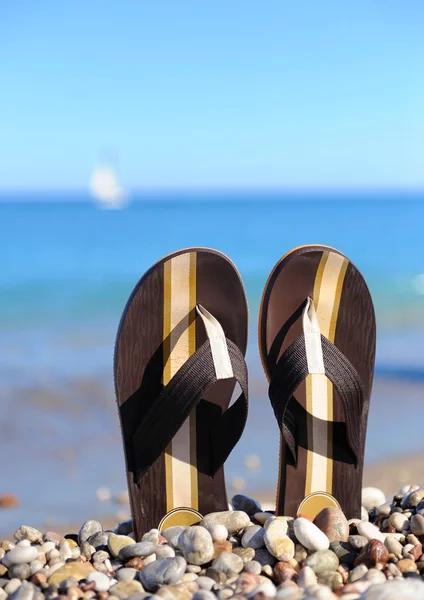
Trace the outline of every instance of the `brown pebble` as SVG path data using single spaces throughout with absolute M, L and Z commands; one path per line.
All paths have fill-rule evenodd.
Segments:
M 145 568 L 146 564 L 144 560 L 139 557 L 134 557 L 128 561 L 125 565 L 125 566 L 130 568 L 134 568 L 139 571 L 141 571 Z
M 107 600 L 108 596 L 109 598 L 109 593 L 105 591 L 101 592 L 98 592 L 97 595 L 98 600 Z
M 80 588 L 85 592 L 87 592 L 95 589 L 96 585 L 96 583 L 95 581 L 91 581 L 91 582 L 85 584 Z
M 389 553 L 384 544 L 378 540 L 372 539 L 362 550 L 355 560 L 354 565 L 357 566 L 361 564 L 364 564 L 369 567 L 374 567 L 378 565 L 384 566 L 387 562 L 389 557 Z
M 397 568 L 401 571 L 402 575 L 404 573 L 411 572 L 415 572 L 417 571 L 416 564 L 412 559 L 401 559 L 396 564 Z
M 421 557 L 422 553 L 422 545 L 423 544 L 419 543 L 415 545 L 409 552 L 414 558 L 415 562 L 416 561 Z
M 240 593 L 244 595 L 248 594 L 250 592 L 259 585 L 260 579 L 258 575 L 252 573 L 246 572 L 242 572 L 237 579 L 235 583 L 236 587 L 236 593 Z
M 218 557 L 221 553 L 225 551 L 228 552 L 232 552 L 232 543 L 226 540 L 221 542 L 216 541 L 213 543 L 214 549 L 214 553 L 212 559 L 214 559 Z
M 288 563 L 284 561 L 279 561 L 274 567 L 274 574 L 278 583 L 280 584 L 286 581 L 291 580 L 297 577 L 297 573 L 295 569 Z
M 46 584 L 47 582 L 47 577 L 42 573 L 35 573 L 31 579 L 31 582 L 35 585 L 39 587 L 40 587 Z
M 334 506 L 327 507 L 320 511 L 313 521 L 316 526 L 327 535 L 330 542 L 336 541 L 347 542 L 349 535 L 349 524 L 342 510 Z
M 6 574 L 8 570 L 7 567 L 1 564 L 0 565 L 0 577 L 2 577 Z
M 341 575 L 343 580 L 343 584 L 344 582 L 345 584 L 349 576 L 349 568 L 344 564 L 340 564 L 337 570 Z
M 396 533 L 396 528 L 391 525 L 388 525 L 387 530 L 388 533 Z
M 1 546 L 2 549 L 7 551 L 8 550 L 14 548 L 14 544 L 10 541 L 6 539 L 2 541 Z
M 68 587 L 67 592 L 68 600 L 79 600 L 79 599 L 84 597 L 84 593 L 79 587 L 75 586 L 70 586 L 72 587 Z

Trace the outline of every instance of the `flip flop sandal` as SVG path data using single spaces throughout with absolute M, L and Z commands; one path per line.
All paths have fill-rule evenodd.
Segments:
M 340 506 L 348 518 L 360 517 L 363 462 L 367 421 L 374 369 L 376 333 L 374 309 L 370 294 L 362 275 L 342 253 L 327 246 L 311 245 L 297 248 L 285 255 L 275 266 L 264 289 L 259 320 L 259 344 L 262 363 L 269 382 L 269 395 L 281 433 L 279 477 L 277 496 L 277 514 L 292 516 L 302 514 L 313 518 L 326 506 Z
M 248 392 L 246 364 L 244 358 L 247 342 L 248 311 L 243 284 L 234 264 L 221 252 L 203 248 L 190 248 L 168 255 L 151 267 L 137 284 L 128 301 L 122 316 L 117 335 L 114 364 L 115 388 L 121 425 L 134 530 L 137 540 L 145 532 L 158 526 L 161 530 L 172 525 L 190 525 L 198 522 L 203 514 L 228 509 L 223 468 L 223 464 L 241 436 L 247 417 Z M 242 393 L 230 407 L 230 402 L 237 381 Z

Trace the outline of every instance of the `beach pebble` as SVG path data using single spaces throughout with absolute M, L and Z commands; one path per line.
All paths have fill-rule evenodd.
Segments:
M 29 578 L 31 574 L 31 569 L 28 563 L 22 564 L 15 564 L 10 566 L 8 571 L 8 575 L 11 579 L 16 578 L 21 580 L 25 580 Z
M 102 525 L 98 522 L 94 520 L 89 520 L 84 523 L 80 529 L 78 536 L 78 541 L 80 546 L 83 542 L 87 542 L 94 534 L 104 531 Z
M 406 508 L 413 508 L 417 507 L 420 502 L 424 499 L 424 487 L 420 487 L 405 495 L 401 502 L 401 507 L 405 509 Z
M 38 530 L 32 527 L 23 524 L 20 528 L 15 531 L 13 536 L 15 540 L 19 541 L 23 540 L 27 540 L 30 542 L 36 542 L 42 539 L 42 533 Z
M 410 528 L 413 534 L 420 536 L 424 535 L 424 517 L 420 514 L 416 514 L 411 517 Z
M 17 579 L 11 579 L 5 586 L 4 588 L 3 588 L 6 593 L 6 594 L 11 595 L 20 587 L 22 583 L 21 580 Z
M 318 513 L 313 522 L 327 537 L 330 542 L 337 541 L 347 542 L 349 535 L 349 526 L 346 518 L 342 510 L 334 506 L 324 508 Z
M 88 584 L 94 581 L 95 585 L 94 589 L 98 592 L 104 592 L 108 591 L 111 584 L 111 579 L 106 575 L 99 572 L 96 571 L 89 573 L 86 580 Z
M 257 561 L 256 560 L 252 560 L 250 561 L 244 565 L 244 571 L 251 574 L 260 575 L 262 568 L 261 564 Z
M 108 532 L 100 531 L 101 532 L 97 532 L 88 538 L 87 542 L 97 550 L 102 549 L 108 545 L 108 539 L 110 534 Z
M 119 581 L 120 580 L 127 579 L 131 580 L 135 578 L 138 572 L 135 568 L 125 567 L 124 568 L 118 569 L 115 573 L 114 577 Z
M 280 561 L 287 561 L 294 557 L 294 543 L 287 535 L 288 526 L 286 520 L 278 518 L 267 520 L 265 525 L 264 542 L 269 553 Z
M 231 552 L 222 552 L 219 557 L 214 560 L 211 567 L 222 572 L 228 577 L 236 575 L 242 571 L 244 565 L 243 561 L 240 557 L 235 554 Z
M 214 547 L 211 536 L 208 530 L 201 526 L 187 527 L 180 535 L 178 541 L 178 546 L 188 563 L 197 565 L 201 565 L 205 564 L 211 560 L 214 554 Z
M 403 548 L 399 541 L 395 538 L 392 536 L 387 536 L 385 539 L 384 543 L 389 553 L 397 554 L 401 555 L 402 553 Z
M 312 568 L 308 566 L 304 566 L 300 571 L 297 582 L 299 587 L 305 589 L 317 583 L 317 578 L 315 573 Z
M 228 536 L 228 531 L 224 525 L 220 524 L 211 524 L 207 529 L 211 535 L 213 542 L 223 542 L 227 540 Z
M 133 532 L 133 526 L 132 521 L 130 518 L 129 520 L 123 521 L 118 524 L 114 531 L 114 533 L 118 534 L 119 535 L 127 535 Z
M 139 543 L 129 544 L 121 548 L 118 555 L 119 559 L 123 561 L 127 561 L 132 558 L 137 556 L 143 558 L 156 553 L 157 546 L 150 542 L 137 542 Z
M 398 532 L 404 531 L 405 529 L 409 529 L 409 520 L 404 514 L 396 512 L 392 514 L 391 514 L 388 520 L 390 526 L 394 527 Z
M 226 511 L 208 514 L 200 521 L 199 525 L 207 529 L 211 524 L 220 524 L 225 526 L 230 536 L 248 527 L 251 523 L 250 519 L 247 513 L 243 511 L 235 510 L 233 511 Z
M 179 557 L 172 558 L 158 559 L 146 566 L 139 576 L 140 581 L 145 589 L 151 592 L 155 592 L 160 585 L 176 584 L 181 578 L 184 575 L 187 564 L 183 557 Z
M 205 589 L 201 589 L 194 594 L 192 600 L 216 600 L 216 596 L 210 591 Z
M 115 584 L 108 589 L 110 594 L 109 599 L 113 598 L 111 596 L 118 598 L 119 600 L 123 600 L 128 597 L 143 591 L 143 586 L 139 581 L 133 580 L 124 579 Z
M 362 506 L 364 506 L 367 511 L 369 511 L 374 508 L 380 506 L 386 502 L 386 497 L 383 491 L 378 488 L 374 487 L 367 487 L 362 489 Z
M 349 574 L 348 580 L 351 584 L 352 583 L 364 577 L 368 571 L 368 567 L 364 564 L 360 564 L 351 570 Z
M 369 540 L 376 539 L 384 543 L 385 538 L 383 534 L 379 530 L 376 526 L 369 522 L 360 521 L 357 526 L 358 533 L 365 537 Z
M 33 600 L 36 590 L 33 584 L 26 582 L 21 583 L 19 587 L 9 596 L 9 600 Z
M 70 577 L 74 577 L 78 581 L 82 579 L 86 579 L 90 572 L 94 571 L 93 566 L 89 563 L 69 562 L 64 565 L 59 567 L 53 574 L 49 576 L 48 581 L 49 585 L 54 584 L 59 584 Z M 50 568 L 50 573 L 52 570 Z
M 299 542 L 306 548 L 312 551 L 325 550 L 329 548 L 329 540 L 325 533 L 319 529 L 316 525 L 307 519 L 301 517 L 294 520 L 294 533 Z
M 326 571 L 336 571 L 339 565 L 339 560 L 335 553 L 330 550 L 321 550 L 313 553 L 308 556 L 305 561 L 305 566 L 309 566 L 317 575 Z
M 200 588 L 206 590 L 210 591 L 215 583 L 216 583 L 215 580 L 207 576 L 199 576 L 196 581 Z
M 38 549 L 32 545 L 28 547 L 21 547 L 10 550 L 6 553 L 2 560 L 3 565 L 9 568 L 12 565 L 16 564 L 29 563 L 34 560 L 38 557 Z
M 264 598 L 275 598 L 276 594 L 277 594 L 277 590 L 275 586 L 272 582 L 267 580 L 267 581 L 260 583 L 258 586 L 248 593 L 246 595 L 247 598 L 254 598 L 258 593 L 257 600 Z
M 358 555 L 355 561 L 355 567 L 363 563 L 369 567 L 379 565 L 385 565 L 389 558 L 389 553 L 385 545 L 380 541 L 376 539 L 371 539 L 369 543 L 364 547 Z
M 368 542 L 368 540 L 365 536 L 359 535 L 350 535 L 348 538 L 348 543 L 355 549 L 359 550 L 366 546 Z
M 255 551 L 252 549 L 245 549 L 246 551 L 250 551 L 254 552 L 254 560 L 260 563 L 262 566 L 267 565 L 273 566 L 276 564 L 277 560 L 266 548 L 262 548 Z M 234 548 L 233 552 L 236 550 Z
M 264 539 L 264 529 L 259 525 L 253 525 L 245 529 L 241 540 L 242 546 L 246 548 L 249 547 L 255 549 L 255 550 L 264 547 L 265 544 Z
M 180 526 L 171 526 L 162 531 L 162 536 L 166 539 L 170 546 L 177 550 L 178 547 L 178 541 L 180 534 L 188 527 Z
M 249 497 L 240 494 L 233 496 L 231 503 L 235 511 L 243 511 L 251 516 L 262 511 L 260 504 L 255 500 Z

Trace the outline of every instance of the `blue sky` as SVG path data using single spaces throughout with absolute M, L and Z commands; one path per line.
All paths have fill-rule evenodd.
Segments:
M 195 187 L 424 187 L 424 3 L 420 0 L 339 0 L 331 1 L 239 0 L 72 0 L 16 0 L 2 4 L 0 12 L 0 190 L 25 189 L 35 190 L 85 188 L 95 161 L 111 157 L 118 162 L 124 184 L 132 188 Z

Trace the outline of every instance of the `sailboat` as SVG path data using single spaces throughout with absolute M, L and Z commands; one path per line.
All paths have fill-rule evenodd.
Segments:
M 127 205 L 128 201 L 128 193 L 122 186 L 115 169 L 111 165 L 103 164 L 95 167 L 91 176 L 89 184 L 89 189 L 92 196 L 100 206 L 109 209 L 120 209 Z

